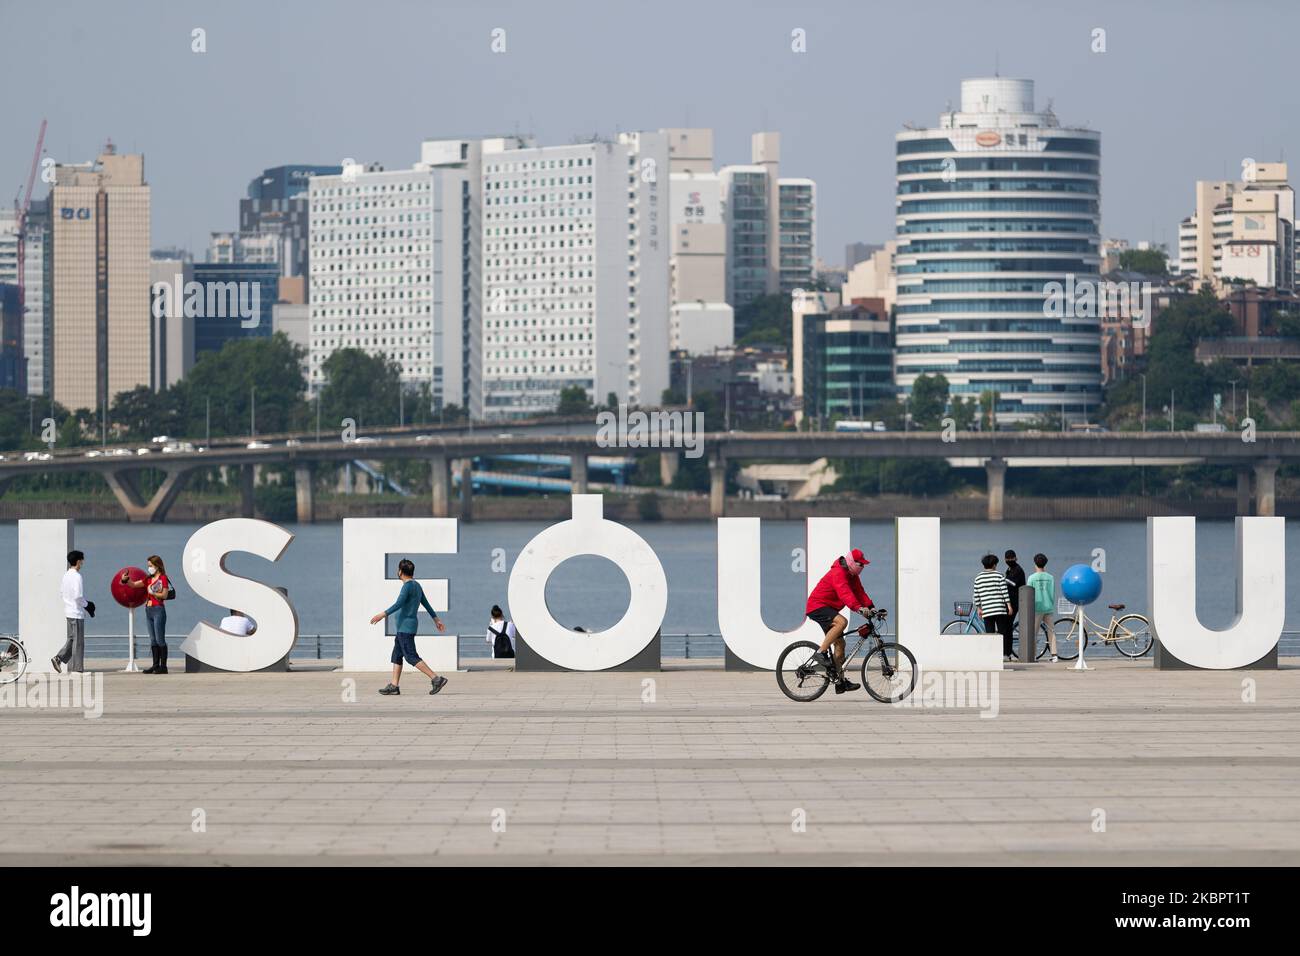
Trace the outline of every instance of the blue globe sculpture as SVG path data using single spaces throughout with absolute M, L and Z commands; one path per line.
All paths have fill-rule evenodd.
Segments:
M 1061 579 L 1061 593 L 1070 602 L 1076 605 L 1087 605 L 1093 602 L 1100 596 L 1102 589 L 1102 576 L 1087 564 L 1076 564 L 1066 569 Z

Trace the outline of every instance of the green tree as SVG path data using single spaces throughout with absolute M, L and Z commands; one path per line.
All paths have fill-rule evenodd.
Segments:
M 930 375 L 922 373 L 913 383 L 910 396 L 910 410 L 913 426 L 920 430 L 939 430 L 949 396 L 949 382 L 943 374 Z
M 1167 275 L 1167 255 L 1163 250 L 1151 248 L 1152 249 L 1130 249 L 1122 250 L 1119 257 L 1119 262 L 1121 270 L 1137 272 L 1149 275 Z
M 324 428 L 336 429 L 344 419 L 351 419 L 363 428 L 396 425 L 399 419 L 399 408 L 407 402 L 407 396 L 399 397 L 401 365 L 385 355 L 372 355 L 356 348 L 336 349 L 321 366 L 325 382 L 320 394 L 321 416 Z M 422 403 L 412 395 L 412 403 L 417 409 Z
M 308 420 L 304 396 L 306 385 L 302 372 L 305 350 L 291 342 L 282 332 L 267 338 L 247 338 L 228 341 L 220 351 L 204 353 L 172 393 L 180 411 L 181 430 L 187 436 L 202 436 L 205 431 L 205 413 L 210 406 L 212 435 L 240 435 L 249 433 L 252 405 L 256 402 L 256 425 L 259 433 L 281 432 L 304 428 Z
M 577 384 L 561 388 L 556 414 L 561 415 L 579 415 L 588 413 L 593 410 L 593 406 L 585 389 Z
M 736 310 L 734 332 L 738 346 L 768 345 L 789 348 L 792 342 L 792 321 L 791 296 L 787 293 L 777 293 L 758 297 Z

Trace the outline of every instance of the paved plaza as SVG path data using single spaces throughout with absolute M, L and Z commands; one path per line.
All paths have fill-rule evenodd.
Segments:
M 143 675 L 104 670 L 102 717 L 87 719 L 75 709 L 0 708 L 5 744 L 0 761 L 0 865 L 19 864 L 679 864 L 1300 864 L 1300 660 L 1277 672 L 1160 672 L 1146 662 L 1096 661 L 1086 674 L 1061 665 L 1019 665 L 999 676 L 995 717 L 967 707 L 889 707 L 860 692 L 799 705 L 782 697 L 770 673 L 725 673 L 716 662 L 678 661 L 655 674 L 512 673 L 493 661 L 454 675 L 442 695 L 427 696 L 427 682 L 408 672 L 400 699 L 378 696 L 386 676 L 315 670 L 273 675 Z

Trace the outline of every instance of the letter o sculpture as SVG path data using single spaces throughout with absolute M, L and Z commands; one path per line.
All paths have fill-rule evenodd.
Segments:
M 667 582 L 661 563 L 646 541 L 628 527 L 604 518 L 601 494 L 572 496 L 572 518 L 543 530 L 527 544 L 513 565 L 507 593 L 511 614 L 523 640 L 533 650 L 556 666 L 578 671 L 594 671 L 612 668 L 631 660 L 651 642 L 661 626 L 667 607 Z M 555 621 L 547 607 L 545 593 L 550 574 L 567 559 L 584 555 L 602 556 L 620 567 L 630 584 L 630 602 L 623 616 L 611 629 L 599 632 L 572 632 Z

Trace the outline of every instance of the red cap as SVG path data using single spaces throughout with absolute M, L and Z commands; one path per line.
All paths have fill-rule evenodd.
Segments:
M 864 566 L 870 563 L 865 557 L 863 552 L 859 549 L 856 548 L 851 551 L 851 555 L 855 562 Z

